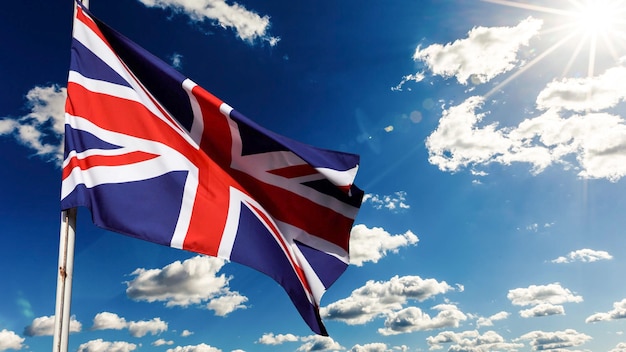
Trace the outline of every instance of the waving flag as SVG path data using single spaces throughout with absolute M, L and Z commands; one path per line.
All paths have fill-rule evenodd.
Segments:
M 349 262 L 349 234 L 364 193 L 353 184 L 360 160 L 356 155 L 320 149 L 294 141 L 262 128 L 166 64 L 97 19 L 78 2 L 76 6 L 66 108 L 65 156 L 62 177 L 61 205 L 64 210 L 80 206 L 90 208 L 95 225 L 114 231 L 160 244 L 235 261 L 265 273 L 282 285 L 307 324 L 318 334 L 328 335 L 318 313 L 321 296 L 346 268 Z

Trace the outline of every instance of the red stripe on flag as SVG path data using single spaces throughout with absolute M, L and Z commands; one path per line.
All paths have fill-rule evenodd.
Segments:
M 71 158 L 67 166 L 63 168 L 62 179 L 66 179 L 74 168 L 78 167 L 83 171 L 95 166 L 117 166 L 124 165 L 146 161 L 158 157 L 158 155 L 141 151 L 135 151 L 129 153 L 118 155 L 96 155 L 87 157 L 82 159 L 75 156 Z

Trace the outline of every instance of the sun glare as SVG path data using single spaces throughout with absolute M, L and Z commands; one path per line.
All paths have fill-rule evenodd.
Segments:
M 616 63 L 624 54 L 626 35 L 626 0 L 568 0 L 566 5 L 562 0 L 553 2 L 564 6 L 553 7 L 537 5 L 529 2 L 506 0 L 481 0 L 486 2 L 533 11 L 544 15 L 548 18 L 556 20 L 557 25 L 550 28 L 544 28 L 544 33 L 562 33 L 561 38 L 556 40 L 553 45 L 546 49 L 542 55 L 538 55 L 530 64 L 526 65 L 526 69 L 544 59 L 552 52 L 566 43 L 575 43 L 575 49 L 564 67 L 563 75 L 566 75 L 573 65 L 575 60 L 584 48 L 588 48 L 588 75 L 593 76 L 596 70 L 596 64 L 601 57 L 612 58 Z
M 623 15 L 623 4 L 620 9 L 620 4 L 613 1 L 589 0 L 584 3 L 576 3 L 574 12 L 575 24 L 583 33 L 591 35 L 598 35 L 605 34 L 610 31 L 615 29 L 619 16 Z

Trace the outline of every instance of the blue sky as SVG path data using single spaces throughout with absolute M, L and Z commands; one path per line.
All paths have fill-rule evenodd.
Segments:
M 90 11 L 253 120 L 274 131 L 316 146 L 361 154 L 357 184 L 367 193 L 351 236 L 351 266 L 323 297 L 321 310 L 330 338 L 313 335 L 276 282 L 244 266 L 132 239 L 94 227 L 87 209 L 79 209 L 78 219 L 70 343 L 71 351 L 539 351 L 626 351 L 626 269 L 624 223 L 626 184 L 626 88 L 626 24 L 623 20 L 626 5 L 620 1 L 477 1 L 295 2 L 199 0 L 91 0 Z M 72 0 L 39 2 L 6 2 L 0 14 L 0 38 L 6 53 L 0 56 L 0 196 L 0 229 L 5 244 L 0 247 L 0 350 L 43 351 L 51 349 L 58 253 L 61 134 L 71 35 Z M 174 286 L 166 274 L 184 278 Z

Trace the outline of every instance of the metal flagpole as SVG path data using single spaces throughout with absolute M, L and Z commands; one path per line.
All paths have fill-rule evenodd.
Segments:
M 76 218 L 77 208 L 72 208 L 61 213 L 61 222 L 57 284 L 54 333 L 53 346 L 53 352 L 67 352 L 68 348 L 69 331 L 70 323 L 70 312 L 71 290 L 73 274 L 74 251 Z
M 53 352 L 67 352 L 70 328 L 70 307 L 74 260 L 75 235 L 77 208 L 73 208 L 61 212 L 61 220 L 58 264 L 55 318 L 53 337 Z M 88 8 L 89 6 L 89 0 L 81 0 L 82 4 Z

